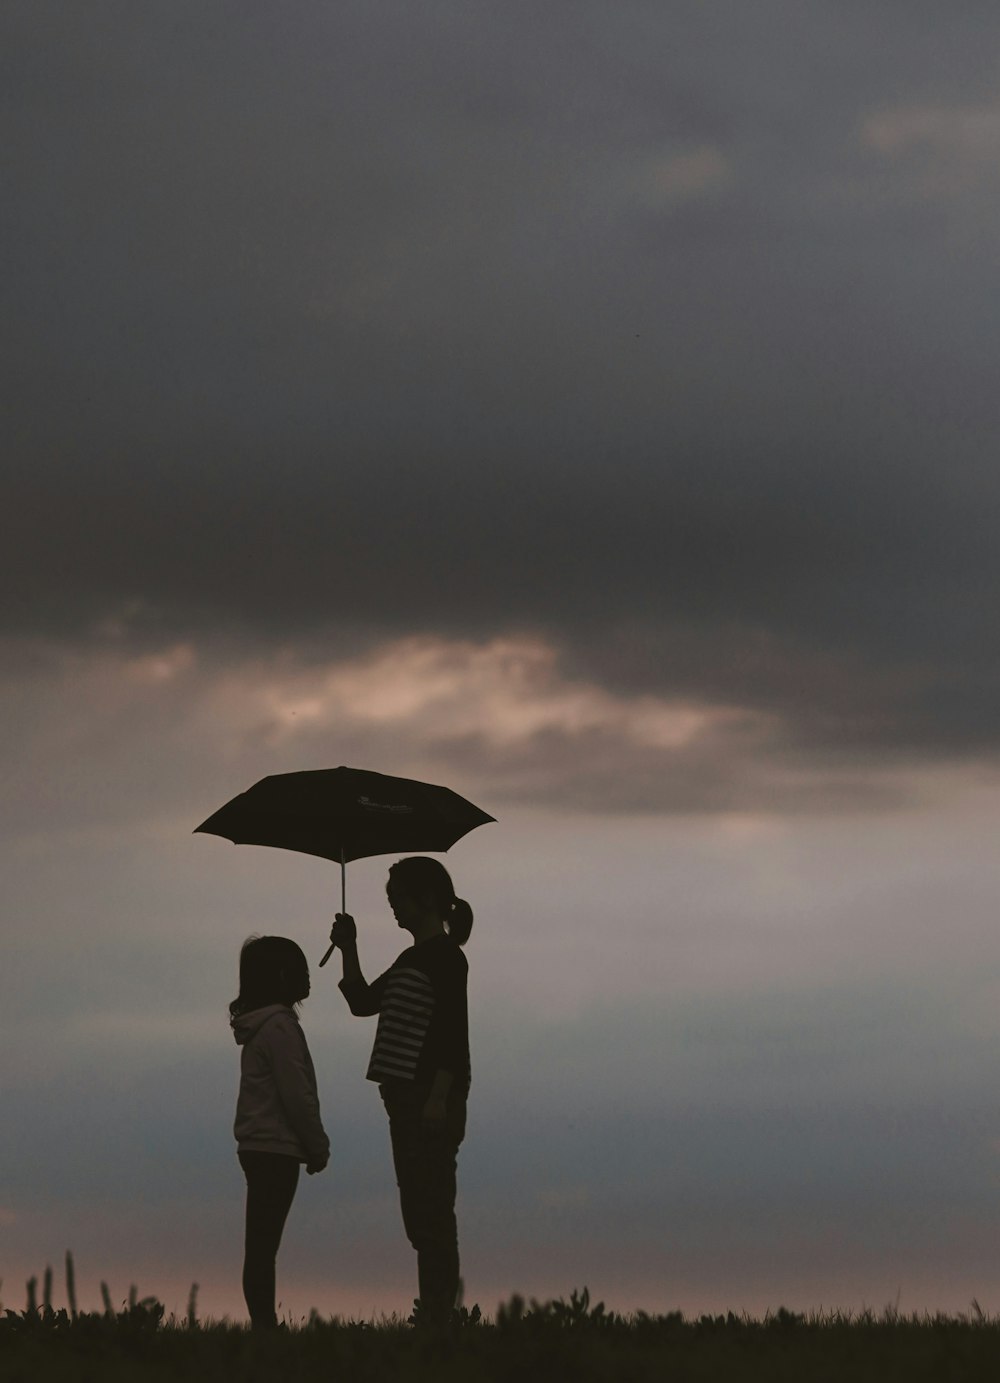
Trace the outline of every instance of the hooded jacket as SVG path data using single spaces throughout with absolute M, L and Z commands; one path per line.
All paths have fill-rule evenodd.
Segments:
M 308 1163 L 325 1163 L 329 1154 L 329 1141 L 321 1121 L 315 1072 L 305 1038 L 294 1010 L 284 1004 L 272 1004 L 231 1018 L 236 1043 L 241 1047 L 241 1078 L 234 1129 L 239 1151 L 257 1151 L 284 1154 Z

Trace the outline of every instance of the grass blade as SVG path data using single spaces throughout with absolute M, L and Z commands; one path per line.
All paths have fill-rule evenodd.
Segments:
M 72 1251 L 66 1250 L 66 1287 L 71 1319 L 76 1320 L 78 1314 L 75 1284 L 75 1271 Z

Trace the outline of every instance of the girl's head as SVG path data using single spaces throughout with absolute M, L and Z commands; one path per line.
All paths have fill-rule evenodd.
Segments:
M 464 945 L 470 935 L 474 914 L 468 902 L 457 897 L 449 873 L 439 861 L 429 857 L 414 856 L 402 859 L 391 866 L 386 890 L 390 903 L 400 925 L 413 930 L 411 922 L 430 916 L 443 922 L 450 936 L 460 945 Z
M 300 946 L 286 937 L 266 935 L 248 938 L 241 948 L 239 966 L 240 993 L 230 1004 L 230 1013 L 234 1016 L 276 1003 L 297 1004 L 307 997 L 310 991 L 308 964 Z

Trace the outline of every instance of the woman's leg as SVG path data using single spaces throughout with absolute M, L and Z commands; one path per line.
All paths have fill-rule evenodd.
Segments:
M 299 1162 L 291 1156 L 259 1152 L 240 1152 L 238 1156 L 247 1181 L 245 1249 L 243 1273 L 243 1290 L 253 1329 L 267 1329 L 276 1326 L 275 1299 L 275 1263 L 285 1222 L 296 1190 L 299 1174 Z
M 417 1252 L 419 1293 L 422 1314 L 430 1324 L 448 1324 L 457 1298 L 460 1268 L 456 1217 L 455 1213 L 457 1153 L 465 1131 L 465 1099 L 450 1099 L 447 1126 L 440 1134 L 428 1135 L 421 1126 L 422 1097 L 390 1097 L 386 1102 L 390 1120 L 390 1133 L 404 1227 L 410 1243 Z

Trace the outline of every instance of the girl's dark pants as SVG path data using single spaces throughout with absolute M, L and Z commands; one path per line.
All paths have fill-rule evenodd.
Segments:
M 380 1092 L 388 1114 L 393 1157 L 404 1226 L 409 1241 L 417 1253 L 420 1312 L 427 1324 L 448 1324 L 459 1290 L 459 1255 L 455 1209 L 457 1153 L 465 1133 L 466 1099 L 464 1094 L 449 1095 L 447 1119 L 443 1130 L 433 1135 L 424 1131 L 420 1115 L 429 1092 L 408 1082 L 380 1085 Z
M 296 1158 L 283 1154 L 239 1151 L 238 1155 L 247 1183 L 245 1250 L 243 1273 L 243 1290 L 253 1329 L 268 1329 L 276 1326 L 275 1299 L 275 1263 L 284 1225 L 297 1187 L 300 1165 Z

